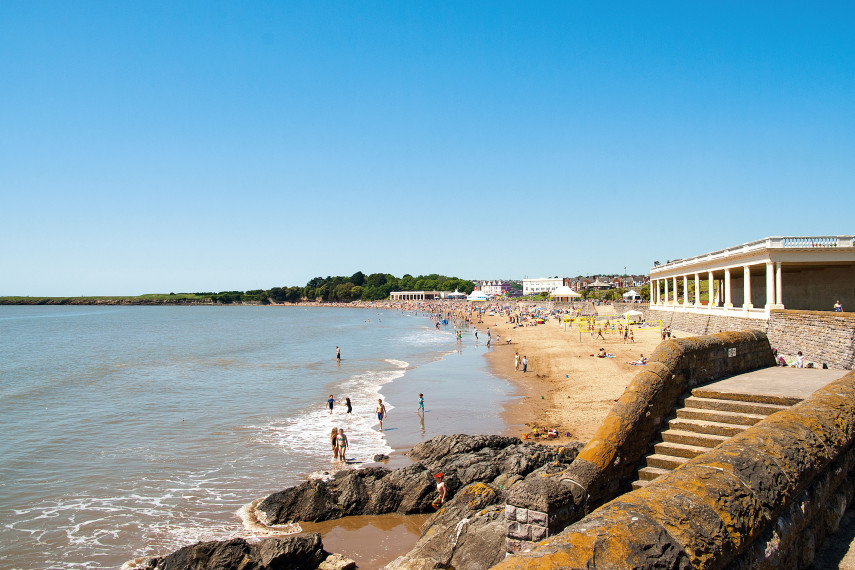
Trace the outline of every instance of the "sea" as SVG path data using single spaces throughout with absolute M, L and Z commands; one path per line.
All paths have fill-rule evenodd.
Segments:
M 372 463 L 375 454 L 399 455 L 418 442 L 443 433 L 502 433 L 502 406 L 515 397 L 513 386 L 489 373 L 484 353 L 490 349 L 467 328 L 459 341 L 454 323 L 437 326 L 431 315 L 378 308 L 241 306 L 0 306 L 0 568 L 118 568 L 136 558 L 166 554 L 196 541 L 255 536 L 240 516 L 244 506 L 273 492 L 341 468 L 357 469 Z M 329 436 L 332 427 L 343 427 L 351 444 L 348 464 L 336 463 L 331 456 Z M 379 397 L 388 408 L 381 433 L 374 410 Z M 326 403 L 331 393 L 339 403 L 351 397 L 353 414 L 337 403 L 331 415 Z M 424 393 L 426 412 L 418 415 L 418 393 Z

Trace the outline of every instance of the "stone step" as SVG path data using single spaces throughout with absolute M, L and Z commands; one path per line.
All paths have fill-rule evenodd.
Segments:
M 710 409 L 688 408 L 679 408 L 676 413 L 678 419 L 689 419 L 704 420 L 721 423 L 749 426 L 754 425 L 767 417 L 765 415 L 738 413 L 740 412 L 722 411 Z
M 688 431 L 705 434 L 711 434 L 727 436 L 734 436 L 746 430 L 749 426 L 695 419 L 681 418 L 677 418 L 669 421 L 669 428 L 684 431 Z
M 673 429 L 669 429 L 660 433 L 663 442 L 692 446 L 703 447 L 710 449 L 727 440 L 731 436 L 714 434 L 706 434 L 692 431 L 688 431 Z
M 653 467 L 648 466 L 642 468 L 638 470 L 639 478 L 641 480 L 650 481 L 655 479 L 660 476 L 673 472 L 672 470 Z
M 790 406 L 800 402 L 803 398 L 779 396 L 757 394 L 737 393 L 718 391 L 714 389 L 701 387 L 692 390 L 692 395 L 703 398 L 740 401 Z
M 690 459 L 709 451 L 712 447 L 701 446 L 663 441 L 658 443 L 654 444 L 654 449 L 656 454 Z
M 656 453 L 657 454 L 652 454 L 646 457 L 646 463 L 648 467 L 652 467 L 670 470 L 676 469 L 690 459 L 688 457 L 683 457 L 660 454 Z
M 709 409 L 724 411 L 746 413 L 767 416 L 778 411 L 789 409 L 790 405 L 771 404 L 711 398 L 703 398 L 695 396 L 691 396 L 680 401 L 680 406 L 692 408 Z
M 633 481 L 632 486 L 631 484 L 633 490 L 636 490 L 645 487 L 649 484 L 650 481 L 641 479 L 636 479 L 638 480 Z

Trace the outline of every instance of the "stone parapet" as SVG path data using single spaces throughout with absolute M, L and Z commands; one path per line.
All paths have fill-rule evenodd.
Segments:
M 547 535 L 552 536 L 597 506 L 628 490 L 636 465 L 647 452 L 650 444 L 674 408 L 680 396 L 696 385 L 732 375 L 774 365 L 774 359 L 765 334 L 758 331 L 728 333 L 668 341 L 661 344 L 651 356 L 644 370 L 638 373 L 609 413 L 590 442 L 586 445 L 568 469 L 555 476 L 522 482 L 513 487 L 508 504 L 517 509 L 533 510 L 548 514 Z M 508 530 L 508 549 L 513 552 L 527 549 L 526 545 L 520 543 L 531 529 L 522 526 L 514 508 L 506 511 Z
M 684 466 L 638 490 L 620 496 L 553 537 L 507 559 L 495 568 L 690 568 L 709 569 L 732 568 L 807 568 L 825 536 L 835 530 L 855 491 L 855 373 L 851 373 L 821 389 L 793 408 L 778 412 L 712 450 L 687 462 Z

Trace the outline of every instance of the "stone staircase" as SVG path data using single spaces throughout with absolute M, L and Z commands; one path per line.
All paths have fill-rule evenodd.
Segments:
M 723 392 L 701 387 L 692 390 L 691 395 L 682 399 L 678 404 L 675 417 L 670 419 L 665 430 L 659 433 L 661 440 L 653 445 L 653 453 L 645 458 L 646 464 L 638 470 L 638 478 L 632 485 L 633 489 L 642 488 L 658 477 L 676 469 L 689 460 L 708 451 L 733 436 L 747 429 L 773 413 L 787 408 L 801 400 L 797 398 Z

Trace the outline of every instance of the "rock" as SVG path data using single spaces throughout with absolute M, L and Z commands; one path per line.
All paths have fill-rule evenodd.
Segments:
M 151 558 L 142 570 L 200 570 L 229 569 L 252 570 L 315 570 L 328 555 L 324 550 L 320 534 L 311 533 L 284 537 L 268 538 L 252 545 L 242 538 L 223 541 L 200 542 L 180 549 L 164 557 Z
M 425 523 L 421 538 L 409 553 L 398 558 L 385 568 L 392 570 L 425 570 L 437 568 L 464 568 L 468 570 L 487 569 L 505 558 L 506 526 L 504 516 L 505 492 L 497 486 L 481 483 L 473 483 L 463 488 L 450 500 L 443 505 L 438 512 Z
M 331 554 L 318 566 L 318 570 L 357 570 L 357 565 L 355 561 L 344 557 L 338 554 Z
M 263 524 L 283 524 L 296 521 L 318 522 L 348 516 L 396 513 L 408 514 L 432 512 L 431 502 L 435 495 L 434 473 L 444 472 L 446 484 L 452 496 L 459 489 L 472 483 L 490 483 L 507 489 L 529 475 L 559 472 L 567 468 L 583 445 L 575 441 L 562 447 L 546 446 L 531 442 L 521 442 L 518 438 L 487 435 L 448 435 L 438 436 L 414 446 L 408 455 L 419 463 L 395 470 L 379 467 L 340 471 L 330 480 L 311 480 L 268 496 L 256 505 L 256 516 Z
M 373 456 L 373 461 L 376 462 L 388 461 L 390 459 L 388 455 L 382 454 L 377 454 Z

